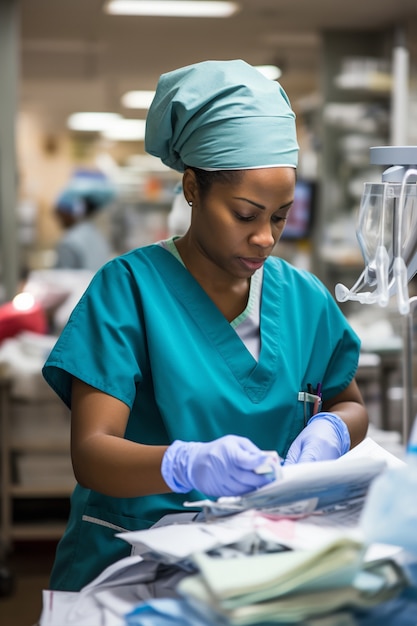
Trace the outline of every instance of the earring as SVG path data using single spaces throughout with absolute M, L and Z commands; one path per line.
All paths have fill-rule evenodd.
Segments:
M 193 202 L 192 201 L 188 201 L 188 204 L 191 208 L 193 204 Z

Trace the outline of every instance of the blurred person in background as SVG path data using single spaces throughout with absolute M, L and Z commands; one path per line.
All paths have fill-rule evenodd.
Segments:
M 78 170 L 58 197 L 54 207 L 55 213 L 64 231 L 63 235 L 56 248 L 56 259 L 54 265 L 54 269 L 83 269 L 95 272 L 103 265 L 114 256 L 111 244 L 96 222 L 97 215 L 115 200 L 116 194 L 114 186 L 102 172 L 94 170 Z

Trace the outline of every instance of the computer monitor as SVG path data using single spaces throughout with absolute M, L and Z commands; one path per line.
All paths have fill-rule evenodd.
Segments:
M 313 181 L 298 179 L 295 186 L 294 202 L 289 212 L 286 224 L 283 232 L 281 238 L 283 240 L 295 241 L 308 238 L 311 233 L 315 208 L 316 190 L 316 183 Z

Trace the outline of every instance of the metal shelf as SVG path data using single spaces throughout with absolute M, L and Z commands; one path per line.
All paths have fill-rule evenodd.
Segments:
M 12 526 L 10 533 L 10 538 L 13 540 L 54 540 L 58 539 L 63 535 L 65 528 L 65 522 L 47 522 L 33 523 L 17 523 Z
M 13 478 L 12 470 L 14 462 L 19 455 L 31 454 L 42 456 L 69 456 L 69 442 L 40 439 L 38 434 L 38 440 L 17 440 L 12 438 L 10 424 L 14 399 L 11 396 L 11 380 L 6 371 L 0 371 L 0 459 L 1 463 L 0 478 L 1 483 L 0 502 L 0 546 L 5 552 L 12 542 L 17 539 L 38 540 L 59 539 L 65 530 L 66 520 L 60 518 L 63 502 L 69 499 L 74 486 L 66 476 L 61 483 L 59 477 L 52 474 L 50 484 L 46 482 L 48 478 L 41 474 L 38 484 L 19 484 Z M 31 474 L 27 482 L 35 481 L 35 476 Z M 28 510 L 33 511 L 33 515 Z
M 15 484 L 9 487 L 9 494 L 15 498 L 50 498 L 54 499 L 71 497 L 70 496 L 75 486 L 75 482 L 73 486 L 66 485 L 48 486 L 22 485 Z

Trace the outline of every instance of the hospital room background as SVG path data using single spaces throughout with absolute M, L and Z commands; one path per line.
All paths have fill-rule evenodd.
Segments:
M 344 5 L 319 1 L 236 0 L 236 12 L 224 18 L 133 16 L 112 14 L 107 1 L 1 0 L 0 5 L 0 599 L 0 623 L 6 626 L 31 626 L 41 609 L 41 590 L 46 587 L 55 547 L 65 527 L 74 480 L 69 451 L 69 412 L 41 377 L 41 366 L 74 307 L 98 267 L 108 258 L 186 230 L 189 216 L 178 204 L 179 175 L 143 151 L 145 117 L 160 73 L 205 59 L 245 59 L 285 87 L 295 111 L 300 152 L 294 206 L 275 253 L 297 266 L 316 273 L 334 295 L 336 284 L 344 285 L 338 304 L 363 342 L 357 379 L 369 412 L 372 438 L 400 458 L 411 426 L 405 413 L 414 414 L 417 397 L 417 350 L 413 349 L 414 320 L 402 312 L 396 288 L 362 302 L 353 288 L 367 267 L 371 286 L 368 238 L 379 224 L 367 225 L 365 184 L 378 185 L 391 162 L 372 158 L 372 146 L 417 146 L 417 4 L 408 0 L 354 0 Z M 69 230 L 86 222 L 106 246 L 103 261 L 97 245 L 86 260 L 69 261 Z M 415 249 L 408 250 L 408 297 L 417 295 Z

